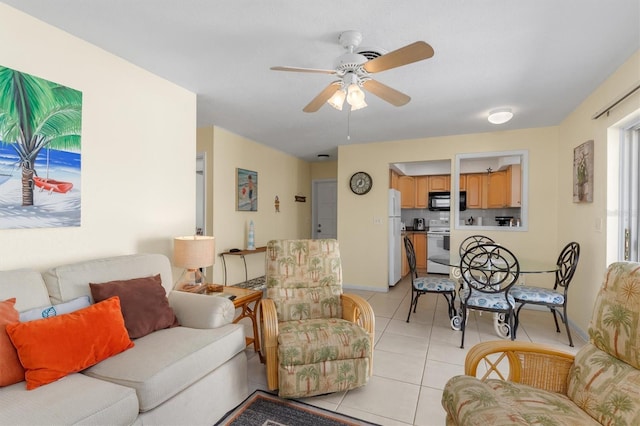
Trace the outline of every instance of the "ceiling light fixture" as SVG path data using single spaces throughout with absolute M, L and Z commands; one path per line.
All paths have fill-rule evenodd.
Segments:
M 493 124 L 503 124 L 511 120 L 513 116 L 513 114 L 510 108 L 500 108 L 491 111 L 488 117 L 488 121 Z
M 327 103 L 336 109 L 341 111 L 343 107 L 345 99 L 351 107 L 351 111 L 361 109 L 367 106 L 365 99 L 365 94 L 359 86 L 359 79 L 354 73 L 347 73 L 343 78 L 341 84 L 341 88 L 336 91 L 327 101 Z

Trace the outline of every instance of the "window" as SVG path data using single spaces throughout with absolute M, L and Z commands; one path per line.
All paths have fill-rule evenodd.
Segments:
M 640 179 L 639 175 L 640 161 L 640 121 L 620 131 L 620 180 L 619 209 L 620 213 L 618 259 L 638 262 L 640 247 L 639 237 L 640 219 L 639 214 L 640 200 Z

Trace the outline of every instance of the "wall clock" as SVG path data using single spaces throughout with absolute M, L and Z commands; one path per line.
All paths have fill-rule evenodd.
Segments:
M 350 188 L 353 193 L 359 195 L 363 195 L 369 192 L 372 186 L 372 178 L 368 173 L 364 172 L 356 172 L 351 176 L 350 181 Z

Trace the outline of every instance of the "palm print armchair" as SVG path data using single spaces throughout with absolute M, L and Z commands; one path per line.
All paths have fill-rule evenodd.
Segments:
M 448 381 L 443 392 L 442 404 L 447 413 L 447 425 L 529 424 L 578 425 L 600 424 L 605 425 L 640 425 L 640 263 L 618 262 L 610 265 L 596 299 L 589 330 L 590 341 L 573 356 L 548 346 L 514 341 L 483 342 L 470 349 L 465 362 L 465 376 L 455 376 Z
M 266 363 L 267 385 L 270 390 L 278 389 L 281 397 L 304 397 L 351 389 L 366 384 L 372 373 L 372 360 L 374 336 L 374 316 L 370 304 L 360 296 L 342 294 L 342 271 L 338 242 L 334 239 L 318 240 L 274 240 L 267 243 L 266 264 L 266 297 L 261 301 L 258 315 L 262 334 L 262 352 Z

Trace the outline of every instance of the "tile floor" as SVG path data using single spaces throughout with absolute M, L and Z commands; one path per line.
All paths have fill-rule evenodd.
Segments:
M 344 290 L 361 295 L 370 302 L 375 314 L 374 374 L 366 386 L 350 391 L 304 399 L 307 403 L 383 425 L 405 425 L 428 426 L 445 424 L 445 414 L 440 402 L 443 387 L 450 377 L 463 373 L 464 360 L 468 349 L 478 342 L 498 339 L 493 327 L 492 314 L 472 312 L 467 327 L 465 339 L 465 349 L 460 349 L 460 332 L 450 329 L 446 301 L 440 295 L 425 295 L 420 298 L 416 313 L 411 315 L 410 323 L 406 322 L 410 298 L 410 281 L 407 276 L 387 293 Z M 572 329 L 575 348 L 570 348 L 564 328 L 561 333 L 556 333 L 552 315 L 547 311 L 523 310 L 517 340 L 538 342 L 552 345 L 568 352 L 575 353 L 586 342 Z M 249 391 L 266 388 L 266 375 L 264 366 L 252 349 L 248 348 Z

